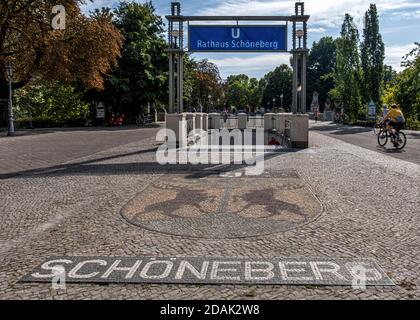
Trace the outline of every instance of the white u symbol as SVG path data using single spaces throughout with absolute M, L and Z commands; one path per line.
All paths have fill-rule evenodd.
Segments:
M 240 29 L 238 28 L 232 28 L 232 37 L 235 39 L 239 39 L 240 37 Z M 236 34 L 235 32 L 236 29 Z

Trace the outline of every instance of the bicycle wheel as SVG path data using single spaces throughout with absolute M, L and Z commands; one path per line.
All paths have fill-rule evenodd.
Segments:
M 406 136 L 404 132 L 399 132 L 398 136 L 397 145 L 394 147 L 398 150 L 401 150 L 405 148 L 406 144 L 407 141 Z
M 378 142 L 379 146 L 383 147 L 387 144 L 388 140 L 388 135 L 386 131 L 382 130 L 381 130 L 378 135 Z

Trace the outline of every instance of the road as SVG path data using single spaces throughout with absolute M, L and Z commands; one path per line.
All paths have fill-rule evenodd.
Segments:
M 345 142 L 371 150 L 383 154 L 420 165 L 420 132 L 407 130 L 403 130 L 407 136 L 407 144 L 404 150 L 400 151 L 394 149 L 390 143 L 384 148 L 377 145 L 377 138 L 374 134 L 371 128 L 367 128 L 354 126 L 347 126 L 334 124 L 327 122 L 320 122 L 316 124 L 313 120 L 310 123 L 310 130 L 338 139 Z

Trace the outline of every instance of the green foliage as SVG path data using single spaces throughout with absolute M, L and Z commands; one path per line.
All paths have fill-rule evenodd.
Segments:
M 76 121 L 84 123 L 89 119 L 90 113 L 90 105 L 82 101 L 83 93 L 70 86 L 57 83 L 51 83 L 53 84 L 37 85 L 27 88 L 18 89 L 15 93 L 15 107 L 16 119 L 30 118 L 31 116 L 34 120 L 39 119 L 45 121 L 50 121 L 62 124 Z
M 314 42 L 310 51 L 308 59 L 308 71 L 307 69 L 308 86 L 307 91 L 309 99 L 307 99 L 307 106 L 309 107 L 311 103 L 311 98 L 315 91 L 319 94 L 319 101 L 321 106 L 325 104 L 326 100 L 329 98 L 328 94 L 334 87 L 334 71 L 336 67 L 336 41 L 331 37 L 323 37 L 318 42 Z
M 420 121 L 420 43 L 416 43 L 416 48 L 407 55 L 402 64 L 407 67 L 400 73 L 397 76 L 394 84 L 389 85 L 386 89 L 383 95 L 383 99 L 385 103 L 390 104 L 396 103 L 400 106 L 406 117 L 407 121 L 407 125 L 414 126 L 415 128 L 417 122 Z
M 384 74 L 385 47 L 379 29 L 379 22 L 376 4 L 371 4 L 369 9 L 365 15 L 363 35 L 363 41 L 361 45 L 361 61 L 363 73 L 362 85 L 363 101 L 365 105 L 371 100 L 375 102 L 377 106 L 380 105 L 381 92 L 383 88 Z
M 384 90 L 387 86 L 391 86 L 395 85 L 397 78 L 398 73 L 390 66 L 384 65 L 384 75 L 383 79 L 384 83 L 383 82 Z
M 196 61 L 193 60 L 189 62 L 189 70 L 185 73 L 191 75 L 186 77 L 191 82 L 187 82 L 187 86 L 191 85 L 191 93 L 194 98 L 191 102 L 194 105 L 203 107 L 203 111 L 208 112 L 213 110 L 211 109 L 220 107 L 224 102 L 223 84 L 219 72 L 217 65 L 208 61 L 207 59 Z
M 335 76 L 336 90 L 336 100 L 339 99 L 344 110 L 344 111 L 351 120 L 356 120 L 361 110 L 361 96 L 360 92 L 361 76 L 360 61 L 358 49 L 359 35 L 356 25 L 355 25 L 352 17 L 347 13 L 342 26 L 341 37 L 337 39 L 336 70 Z
M 148 103 L 155 105 L 162 103 L 167 103 L 168 95 L 167 91 L 168 67 L 168 60 L 166 52 L 166 43 L 162 35 L 163 31 L 163 23 L 161 17 L 157 15 L 151 1 L 141 4 L 133 2 L 122 2 L 112 14 L 113 23 L 120 30 L 124 37 L 124 44 L 118 65 L 106 82 L 106 87 L 104 99 L 107 104 L 112 106 L 115 112 L 123 112 L 130 115 L 136 115 L 141 112 L 145 112 Z
M 290 107 L 292 103 L 293 71 L 287 64 L 283 64 L 277 68 L 273 71 L 264 76 L 264 81 L 266 85 L 263 91 L 262 106 L 269 108 L 281 108 L 281 99 L 280 97 L 283 93 L 283 106 L 286 111 L 291 111 Z M 273 105 L 273 99 L 275 100 Z
M 251 97 L 255 89 L 255 84 L 256 78 L 254 82 L 253 80 L 254 86 L 251 90 L 250 80 L 247 75 L 242 74 L 240 75 L 233 75 L 228 77 L 226 85 L 227 85 L 227 93 L 226 91 L 227 101 L 228 105 L 232 108 L 239 109 L 247 109 L 250 105 L 250 101 Z

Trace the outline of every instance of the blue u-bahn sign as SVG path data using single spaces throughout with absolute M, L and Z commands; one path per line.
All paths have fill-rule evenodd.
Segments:
M 287 25 L 253 26 L 231 26 L 209 25 L 189 25 L 189 51 L 194 52 L 283 52 L 287 51 Z

